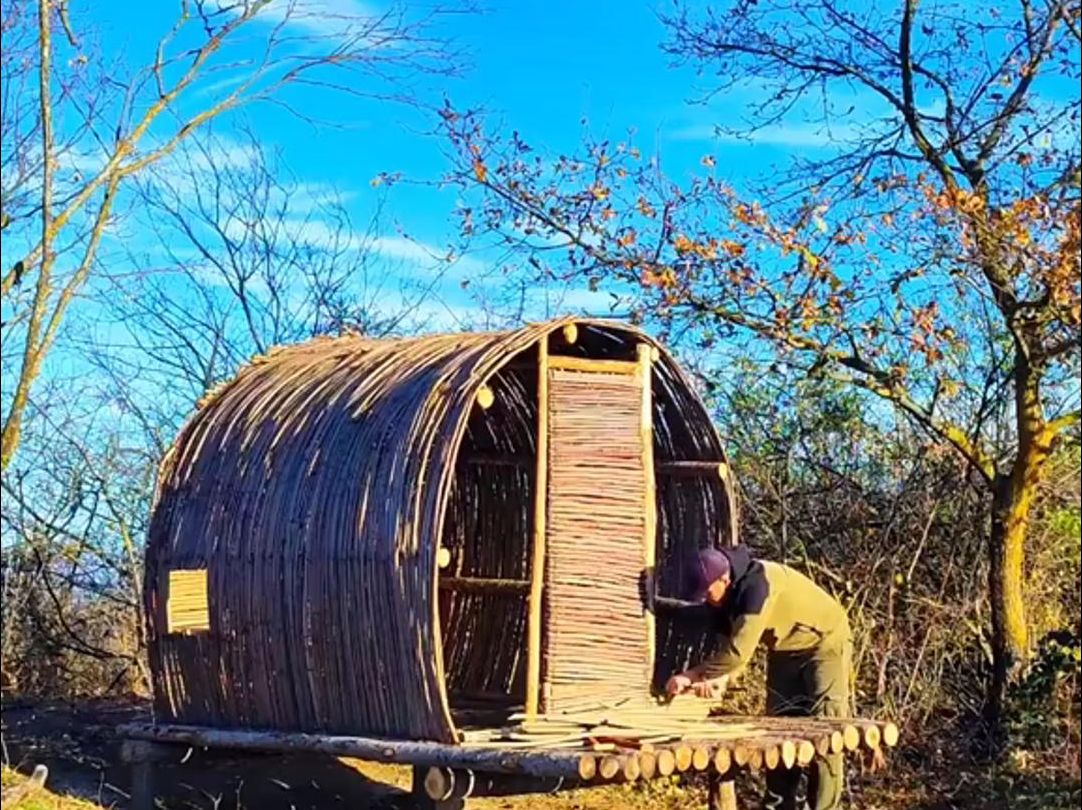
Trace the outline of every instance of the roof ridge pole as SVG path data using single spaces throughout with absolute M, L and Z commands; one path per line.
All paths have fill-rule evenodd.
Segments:
M 541 683 L 542 606 L 544 585 L 546 530 L 548 462 L 548 399 L 549 367 L 548 332 L 538 341 L 538 364 L 536 462 L 534 480 L 534 519 L 530 568 L 530 584 L 527 623 L 527 659 L 525 712 L 528 719 L 537 716 L 540 707 Z

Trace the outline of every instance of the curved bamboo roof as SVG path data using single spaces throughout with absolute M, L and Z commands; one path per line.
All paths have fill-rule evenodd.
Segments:
M 210 397 L 184 427 L 162 466 L 147 547 L 146 594 L 157 708 L 165 716 L 201 724 L 347 732 L 448 741 L 457 739 L 446 688 L 437 594 L 437 555 L 460 446 L 478 391 L 506 365 L 531 357 L 526 351 L 571 321 L 564 319 L 504 332 L 437 335 L 403 339 L 323 338 L 275 350 L 256 360 Z M 655 366 L 655 442 L 664 457 L 722 459 L 721 446 L 704 406 L 673 359 L 662 348 Z M 164 590 L 171 569 L 207 569 L 213 633 L 166 634 Z M 594 357 L 623 356 L 651 337 L 624 324 L 577 320 L 581 336 L 574 350 Z M 528 396 L 505 404 L 519 424 L 530 419 Z

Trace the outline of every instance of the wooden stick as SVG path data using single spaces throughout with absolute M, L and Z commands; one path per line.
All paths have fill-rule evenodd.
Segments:
M 472 452 L 461 455 L 459 460 L 467 464 L 502 467 L 514 467 L 526 469 L 534 467 L 535 461 L 532 457 L 525 455 L 517 455 L 505 453 L 490 453 Z
M 652 578 L 655 574 L 656 562 L 657 507 L 656 485 L 654 475 L 653 402 L 652 393 L 652 367 L 651 346 L 640 342 L 637 349 L 640 383 L 642 388 L 640 438 L 642 445 L 644 481 L 644 526 L 643 549 L 645 575 Z M 647 674 L 647 682 L 653 682 L 653 671 L 656 660 L 656 626 L 654 613 L 650 610 L 645 614 L 647 657 L 650 670 Z M 648 587 L 654 587 L 652 581 Z
M 551 355 L 549 359 L 549 367 L 554 370 L 590 372 L 632 375 L 637 372 L 638 364 L 634 362 L 602 359 L 594 359 L 561 355 Z
M 439 590 L 457 592 L 482 593 L 529 594 L 531 586 L 531 580 L 520 580 L 474 577 L 441 577 L 439 581 Z
M 530 584 L 527 624 L 527 659 L 525 708 L 527 716 L 535 716 L 539 711 L 540 694 L 542 627 L 542 608 L 545 554 L 547 498 L 548 453 L 548 399 L 549 365 L 548 340 L 547 335 L 538 342 L 538 399 L 536 449 L 536 467 L 534 479 L 534 519 L 530 573 Z
M 727 473 L 727 466 L 725 462 L 718 461 L 675 460 L 658 463 L 657 470 L 659 474 L 674 476 L 700 476 L 717 477 L 724 480 Z

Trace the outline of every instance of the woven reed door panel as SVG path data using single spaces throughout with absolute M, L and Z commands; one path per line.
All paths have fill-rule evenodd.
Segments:
M 637 373 L 617 374 L 552 369 L 549 373 L 548 409 L 549 455 L 542 658 L 541 710 L 551 712 L 582 698 L 639 689 L 648 694 L 653 667 L 650 619 L 643 611 L 638 582 L 643 568 L 646 525 L 645 497 L 653 491 L 653 470 L 644 457 L 642 377 Z

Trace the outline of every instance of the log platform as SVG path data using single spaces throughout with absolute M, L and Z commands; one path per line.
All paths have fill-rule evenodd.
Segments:
M 268 753 L 314 753 L 413 766 L 414 792 L 420 806 L 438 810 L 460 810 L 471 796 L 502 795 L 547 792 L 657 778 L 679 771 L 702 771 L 709 774 L 709 807 L 718 810 L 736 810 L 733 780 L 738 769 L 767 769 L 805 766 L 818 756 L 890 746 L 898 742 L 898 729 L 893 723 L 861 719 L 751 717 L 714 717 L 696 720 L 659 719 L 637 728 L 627 716 L 606 718 L 606 725 L 593 724 L 584 732 L 569 727 L 583 718 L 539 716 L 526 728 L 475 730 L 460 744 L 290 732 L 223 729 L 187 725 L 129 724 L 120 727 L 123 759 L 133 767 L 133 809 L 154 807 L 154 764 L 179 759 L 178 750 L 187 747 Z

